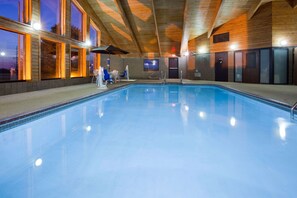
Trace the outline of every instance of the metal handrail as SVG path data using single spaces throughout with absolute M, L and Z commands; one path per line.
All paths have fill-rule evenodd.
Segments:
M 290 114 L 292 120 L 294 120 L 294 110 L 297 106 L 297 102 L 292 106 Z
M 164 72 L 163 75 L 162 79 L 163 77 L 163 84 L 166 84 L 166 72 Z M 162 72 L 163 72 L 163 71 L 162 70 Z
M 182 74 L 182 69 L 180 72 L 180 82 L 182 85 L 183 81 Z

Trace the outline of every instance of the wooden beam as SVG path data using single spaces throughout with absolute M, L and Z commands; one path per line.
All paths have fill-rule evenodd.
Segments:
M 263 0 L 259 0 L 253 4 L 251 8 L 248 12 L 248 20 L 250 20 L 254 15 L 262 4 L 263 2 Z
M 158 27 L 157 21 L 156 17 L 155 8 L 154 0 L 150 0 L 152 1 L 152 8 L 154 20 L 155 25 L 155 29 L 157 38 L 158 45 L 160 58 L 162 55 L 160 41 Z
M 219 0 L 219 4 L 218 2 L 215 12 L 215 14 L 212 19 L 210 29 L 209 27 L 208 33 L 208 37 L 209 39 L 212 33 L 218 18 L 222 5 L 224 0 Z
M 188 10 L 188 0 L 185 0 L 184 12 L 183 21 L 183 32 L 182 37 L 180 51 L 181 56 L 183 52 L 188 51 L 188 47 L 189 33 L 189 22 L 188 17 L 189 19 L 188 13 L 189 15 Z
M 297 6 L 297 0 L 286 0 L 289 4 L 291 7 L 295 9 Z
M 120 14 L 124 22 L 126 27 L 127 27 L 129 32 L 130 32 L 130 36 L 131 36 L 134 43 L 137 47 L 140 54 L 141 55 L 142 55 L 142 51 L 138 41 L 133 30 L 132 29 L 131 24 L 130 26 L 130 21 L 129 21 L 126 13 L 123 8 L 123 6 L 121 2 L 123 1 L 119 0 L 115 0 L 113 1 L 117 4 L 116 5 L 120 12 Z
M 102 35 L 103 33 L 107 38 L 109 40 L 109 44 L 117 45 L 117 44 L 113 39 L 109 32 L 106 28 L 104 24 L 103 24 L 101 20 L 92 7 L 89 3 L 88 1 L 84 0 L 77 0 L 79 4 L 83 5 L 85 9 L 86 7 L 88 11 L 88 14 L 93 21 L 100 30 Z M 99 3 L 97 2 L 96 2 L 97 4 Z M 98 4 L 97 6 L 99 6 Z

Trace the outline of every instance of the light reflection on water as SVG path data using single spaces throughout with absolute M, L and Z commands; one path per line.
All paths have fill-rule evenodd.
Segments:
M 289 113 L 270 106 L 221 89 L 204 86 L 161 86 L 150 85 L 130 87 L 75 106 L 0 134 L 0 197 L 127 197 L 294 197 L 296 193 L 297 175 L 296 167 L 297 125 L 289 120 Z

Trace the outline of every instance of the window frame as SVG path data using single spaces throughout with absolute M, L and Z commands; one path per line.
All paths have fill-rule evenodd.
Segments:
M 40 78 L 42 80 L 60 79 L 64 79 L 65 77 L 65 43 L 59 42 L 61 41 L 56 40 L 46 37 L 41 37 L 40 39 L 40 43 L 42 40 L 44 40 L 48 41 L 53 42 L 59 45 L 56 49 L 57 49 L 56 55 L 57 57 L 56 64 L 56 68 L 58 63 L 59 64 L 59 68 L 57 69 L 60 71 L 56 73 L 59 73 L 59 76 L 55 78 L 42 78 L 42 73 L 40 73 Z M 41 69 L 42 65 L 41 62 L 42 56 L 41 51 L 42 51 L 41 47 L 41 43 L 40 46 L 40 72 L 42 71 Z
M 86 49 L 84 48 L 78 47 L 80 46 L 71 45 L 70 50 L 70 78 L 75 78 L 86 77 Z M 71 57 L 71 53 L 73 48 L 78 49 L 78 71 L 72 71 Z
M 82 14 L 82 22 L 81 26 L 82 30 L 82 38 L 80 41 L 79 39 L 77 40 L 73 38 L 72 38 L 71 27 L 72 23 L 72 19 L 71 14 L 72 16 L 72 11 L 70 8 L 70 38 L 74 40 L 82 42 L 85 42 L 86 40 L 86 35 L 87 15 L 86 13 L 80 4 L 75 0 L 71 0 L 70 5 L 71 8 L 72 2 L 76 7 Z
M 57 33 L 51 32 L 47 30 L 45 30 L 41 28 L 42 30 L 47 32 L 52 33 L 59 35 L 65 35 L 66 31 L 66 0 L 59 0 L 60 2 L 60 12 L 59 10 L 60 17 L 59 15 L 60 19 L 60 33 Z M 39 0 L 39 7 L 40 21 L 42 25 L 41 11 L 42 13 L 41 8 L 41 2 L 42 0 Z M 46 1 L 48 0 L 43 0 L 45 1 Z M 27 1 L 28 1 L 28 0 L 24 0 Z M 32 0 L 29 0 L 30 1 Z
M 15 19 L 8 18 L 5 16 L 0 16 L 1 17 L 11 20 L 16 21 L 22 23 L 28 24 L 31 23 L 32 17 L 32 0 L 22 0 L 23 2 L 24 7 L 22 15 L 23 15 L 23 21 L 13 20 Z
M 22 74 L 17 74 L 22 76 L 22 78 L 15 81 L 1 81 L 4 82 L 18 82 L 22 81 L 31 80 L 31 35 L 19 31 L 13 30 L 0 26 L 0 30 L 5 31 L 12 33 L 23 35 L 23 49 L 24 51 L 23 58 L 24 56 L 23 65 L 22 71 L 23 70 Z
M 90 35 L 91 26 L 92 27 L 96 30 L 97 33 L 96 44 L 91 46 L 96 47 L 97 47 L 101 45 L 101 32 L 95 23 L 90 19 L 90 23 L 89 26 L 90 24 L 89 35 L 89 40 L 91 40 Z M 93 54 L 95 54 L 94 61 L 94 65 L 93 70 L 98 69 L 99 69 L 100 65 L 100 62 L 101 58 L 100 54 L 96 53 Z M 93 72 L 90 72 L 89 70 L 89 76 L 93 76 Z M 90 60 L 89 58 L 88 62 Z M 93 52 L 88 52 L 91 53 Z

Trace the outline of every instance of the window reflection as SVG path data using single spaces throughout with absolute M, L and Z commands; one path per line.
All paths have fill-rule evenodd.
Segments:
M 3 30 L 0 29 L 0 36 L 1 40 L 0 45 L 0 82 L 7 81 L 14 81 L 21 80 L 25 79 L 24 75 L 25 75 L 24 67 L 25 63 L 24 57 L 24 35 L 11 32 Z
M 94 25 L 90 25 L 90 40 L 92 44 L 91 45 L 93 46 L 97 46 L 97 30 L 92 26 Z
M 283 118 L 277 118 L 276 121 L 278 125 L 279 129 L 278 127 L 278 132 L 281 140 L 286 141 L 286 138 L 287 134 L 286 132 L 287 128 L 292 124 L 290 123 Z
M 89 75 L 93 75 L 94 69 L 96 69 L 95 64 L 96 66 L 96 54 L 94 53 L 90 53 L 89 56 Z
M 97 59 L 99 59 L 98 54 L 93 53 L 89 53 L 88 60 L 89 58 L 89 75 L 92 76 L 94 72 L 95 71 L 93 70 L 98 68 L 98 64 L 97 64 L 99 60 Z M 94 25 L 93 26 L 93 22 L 91 20 L 90 31 L 90 37 L 91 45 L 94 47 L 98 46 L 98 32 Z
M 21 22 L 25 22 L 24 12 L 25 8 L 24 0 L 1 0 L 0 3 L 0 15 L 7 18 L 17 21 Z
M 81 53 L 79 48 L 76 48 L 72 47 L 71 50 L 71 77 L 79 77 L 81 76 L 80 59 Z
M 60 45 L 61 44 L 42 39 L 41 42 L 41 79 L 45 79 L 58 78 L 60 77 L 60 53 Z
M 236 127 L 236 118 L 235 117 L 231 117 L 230 120 L 230 125 L 234 127 L 235 125 Z
M 82 41 L 83 39 L 83 15 L 82 13 L 74 3 L 71 3 L 71 38 Z
M 47 31 L 59 34 L 61 34 L 61 0 L 49 0 L 51 1 L 45 0 L 41 0 L 40 3 L 40 14 L 42 25 L 42 29 Z

